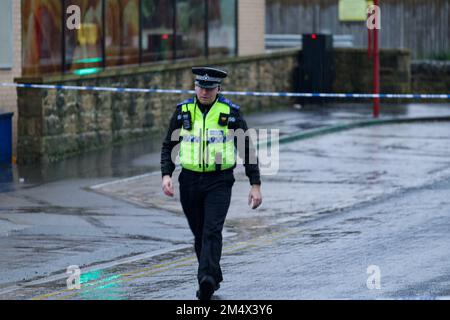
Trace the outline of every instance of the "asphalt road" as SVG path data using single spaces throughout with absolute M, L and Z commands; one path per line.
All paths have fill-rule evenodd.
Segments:
M 280 170 L 274 175 L 265 177 L 263 186 L 264 202 L 261 209 L 254 211 L 244 207 L 248 189 L 248 182 L 241 171 L 236 171 L 237 180 L 227 223 L 222 266 L 225 280 L 214 298 L 219 299 L 421 299 L 448 298 L 450 285 L 450 216 L 450 150 L 449 127 L 447 123 L 424 123 L 395 125 L 357 129 L 309 139 L 280 146 Z M 0 194 L 1 218 L 0 299 L 194 299 L 196 287 L 196 263 L 191 244 L 192 239 L 176 199 L 168 199 L 161 195 L 159 178 L 156 174 L 105 184 L 93 190 L 92 185 L 111 180 L 84 178 L 56 181 Z M 81 290 L 67 290 L 65 270 L 70 265 L 81 266 Z M 367 280 L 379 279 L 379 289 L 368 289 Z M 380 271 L 376 275 L 367 273 L 369 269 Z

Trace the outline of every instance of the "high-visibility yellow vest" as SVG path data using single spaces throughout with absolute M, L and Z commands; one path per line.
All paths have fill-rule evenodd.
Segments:
M 181 140 L 179 153 L 181 166 L 186 169 L 197 172 L 209 172 L 228 169 L 234 167 L 236 162 L 236 153 L 234 141 L 234 135 L 230 136 L 230 132 L 228 128 L 228 123 L 230 119 L 231 108 L 240 108 L 221 96 L 219 97 L 210 109 L 205 118 L 197 103 L 196 98 L 189 99 L 180 104 L 182 113 L 190 112 L 191 123 L 191 127 L 188 131 L 182 126 L 180 134 Z

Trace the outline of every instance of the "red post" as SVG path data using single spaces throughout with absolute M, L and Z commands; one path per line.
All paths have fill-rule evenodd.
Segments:
M 380 66 L 379 43 L 379 31 L 376 27 L 374 30 L 374 62 L 373 66 L 374 70 L 373 72 L 374 74 L 373 78 L 374 94 L 379 94 L 380 92 Z M 379 117 L 380 109 L 380 98 L 374 98 L 373 116 L 374 118 L 378 118 Z M 374 0 L 374 5 L 378 6 L 379 5 L 379 1 L 378 0 Z

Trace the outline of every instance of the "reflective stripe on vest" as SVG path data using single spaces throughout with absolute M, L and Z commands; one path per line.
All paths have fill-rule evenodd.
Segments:
M 221 113 L 229 115 L 231 110 L 227 104 L 222 103 L 217 100 L 207 113 L 205 118 L 200 109 L 196 104 L 196 99 L 191 103 L 182 105 L 182 112 L 191 112 L 192 126 L 191 130 L 185 130 L 182 126 L 180 134 L 181 138 L 180 149 L 180 158 L 181 166 L 186 169 L 198 172 L 210 172 L 218 170 L 225 170 L 233 167 L 236 162 L 236 155 L 234 141 L 234 136 L 229 136 L 229 130 L 227 125 L 223 126 L 219 124 L 219 117 Z

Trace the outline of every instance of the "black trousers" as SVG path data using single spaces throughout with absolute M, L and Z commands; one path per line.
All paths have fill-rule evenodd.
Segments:
M 199 173 L 183 169 L 178 178 L 180 186 L 180 195 L 182 207 L 188 221 L 189 226 L 195 238 L 195 250 L 199 264 L 198 271 L 198 282 L 206 275 L 211 276 L 219 283 L 223 280 L 220 262 L 222 251 L 222 230 L 229 207 L 231 198 L 232 188 L 235 181 L 233 173 L 233 170 L 227 170 L 209 173 Z

